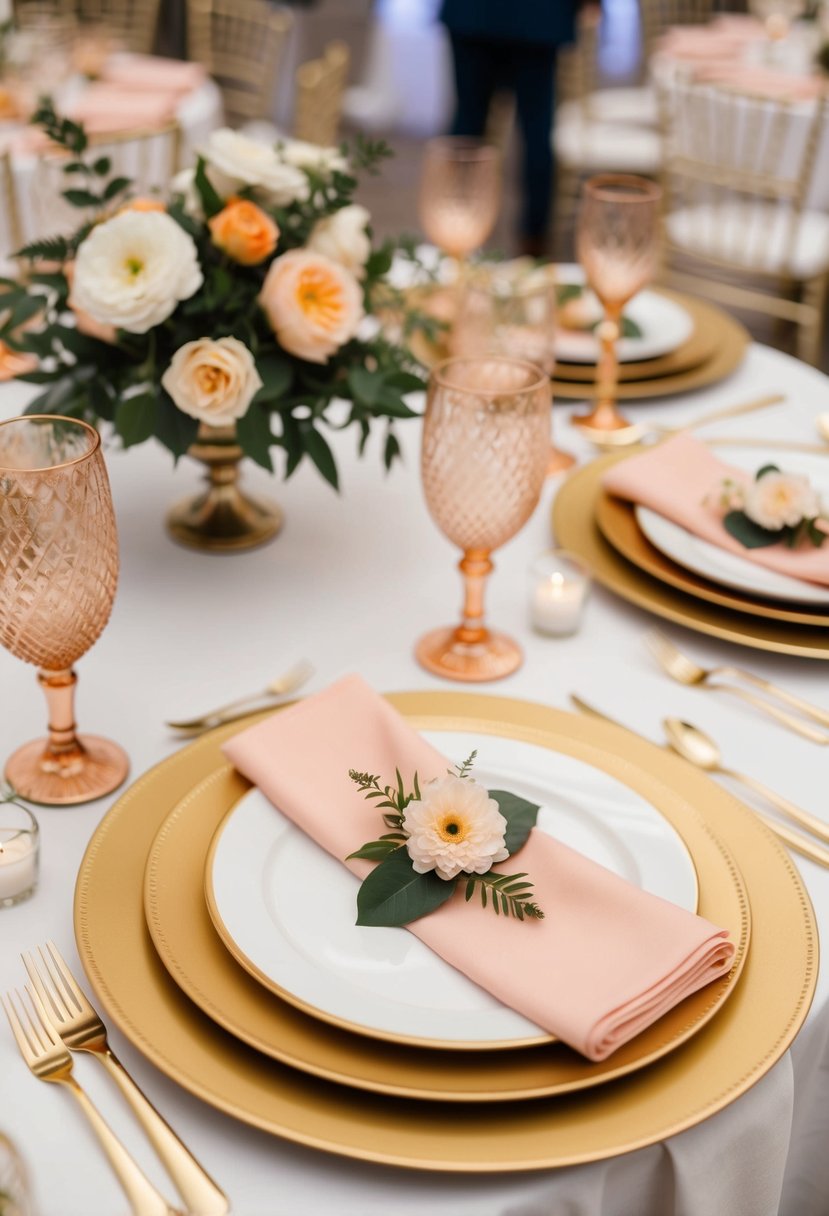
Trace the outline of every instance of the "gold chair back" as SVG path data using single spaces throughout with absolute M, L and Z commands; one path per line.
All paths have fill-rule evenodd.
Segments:
M 350 61 L 350 51 L 343 42 L 331 42 L 326 48 L 321 58 L 304 63 L 297 69 L 294 117 L 294 133 L 297 138 L 318 145 L 327 146 L 337 143 Z
M 180 129 L 174 121 L 163 127 L 109 134 L 90 135 L 89 151 L 94 159 L 106 156 L 111 160 L 111 176 L 125 176 L 133 182 L 137 194 L 166 200 L 171 179 L 179 167 Z M 55 235 L 68 235 L 96 213 L 93 209 L 86 210 L 72 205 L 61 196 L 69 185 L 78 189 L 78 179 L 68 179 L 64 171 L 66 156 L 48 149 L 38 157 L 33 173 L 15 177 L 12 192 L 16 203 L 15 210 L 21 243 Z
M 15 0 L 14 11 L 16 23 L 23 28 L 42 22 L 51 17 L 104 27 L 130 51 L 151 53 L 154 43 L 161 0 L 50 0 Z
M 188 50 L 191 59 L 203 63 L 222 91 L 226 119 L 232 127 L 248 121 L 269 118 L 274 85 L 293 22 L 292 14 L 286 9 L 275 8 L 265 0 L 188 0 Z
M 711 19 L 718 7 L 714 0 L 639 0 L 640 28 L 645 58 L 651 53 L 655 40 L 671 26 L 703 24 Z

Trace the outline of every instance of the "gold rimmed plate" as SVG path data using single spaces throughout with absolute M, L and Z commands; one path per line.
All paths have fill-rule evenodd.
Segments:
M 211 839 L 247 790 L 247 784 L 228 764 L 219 764 L 173 809 L 155 839 L 147 863 L 144 894 L 148 926 L 160 957 L 183 992 L 223 1027 L 258 1049 L 291 1065 L 345 1084 L 403 1096 L 456 1101 L 500 1101 L 565 1093 L 603 1083 L 650 1064 L 698 1031 L 732 995 L 745 959 L 749 932 L 749 907 L 732 857 L 690 805 L 672 795 L 658 797 L 653 805 L 682 838 L 696 866 L 701 892 L 701 913 L 730 929 L 737 951 L 730 976 L 696 994 L 601 1064 L 591 1063 L 560 1043 L 516 1051 L 446 1051 L 410 1047 L 350 1034 L 296 1010 L 242 971 L 216 935 L 204 906 L 204 875 Z M 454 722 L 455 729 L 473 729 L 478 737 L 508 730 L 512 739 L 526 736 L 519 726 L 495 725 L 475 719 Z M 549 733 L 546 745 L 569 749 L 569 740 Z M 428 715 L 410 719 L 417 728 L 426 730 L 433 724 Z
M 559 490 L 553 507 L 552 524 L 557 543 L 581 556 L 590 566 L 596 580 L 622 598 L 660 617 L 707 635 L 765 651 L 829 661 L 829 632 L 817 624 L 807 624 L 787 619 L 773 619 L 771 613 L 754 614 L 742 608 L 736 610 L 710 598 L 702 598 L 670 583 L 660 575 L 648 573 L 619 552 L 604 536 L 598 525 L 599 504 L 603 497 L 602 477 L 614 462 L 630 455 L 631 449 L 602 456 L 572 473 Z
M 416 715 L 463 716 L 537 731 L 543 739 L 552 731 L 586 761 L 609 763 L 651 801 L 667 793 L 692 802 L 736 860 L 752 902 L 752 942 L 739 984 L 718 1015 L 687 1042 L 654 1064 L 614 1083 L 544 1101 L 467 1105 L 411 1101 L 364 1093 L 312 1077 L 267 1058 L 230 1035 L 198 1009 L 175 984 L 153 948 L 142 906 L 143 875 L 148 852 L 170 809 L 221 762 L 220 744 L 235 728 L 225 727 L 146 773 L 114 806 L 93 835 L 80 869 L 75 897 L 75 926 L 79 952 L 93 988 L 114 1025 L 164 1073 L 209 1104 L 241 1120 L 289 1140 L 358 1159 L 429 1170 L 484 1172 L 543 1169 L 602 1159 L 654 1143 L 704 1120 L 750 1088 L 784 1054 L 805 1018 L 816 983 L 817 934 L 809 897 L 786 851 L 742 805 L 680 759 L 609 725 L 518 701 L 458 692 L 396 695 L 391 701 L 402 711 Z

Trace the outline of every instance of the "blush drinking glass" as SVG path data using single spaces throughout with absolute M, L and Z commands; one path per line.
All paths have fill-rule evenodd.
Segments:
M 118 544 L 109 484 L 97 431 L 86 423 L 68 418 L 32 415 L 0 423 L 0 643 L 16 657 L 39 667 L 38 680 L 46 696 L 49 713 L 49 737 L 26 744 L 9 757 L 4 773 L 9 783 L 26 800 L 49 805 L 70 805 L 98 798 L 118 787 L 128 774 L 128 758 L 118 745 L 96 736 L 76 735 L 73 706 L 76 678 L 72 665 L 94 644 L 109 619 L 118 576 Z
M 433 674 L 462 681 L 484 681 L 502 678 L 521 666 L 522 649 L 510 638 L 485 627 L 483 606 L 485 579 L 494 567 L 489 554 L 517 534 L 536 506 L 546 474 L 549 452 L 549 380 L 534 363 L 494 356 L 452 358 L 436 367 L 430 378 L 423 432 L 421 471 L 427 506 L 440 531 L 464 552 L 459 565 L 464 581 L 465 595 L 460 625 L 432 631 L 418 641 L 415 652 L 418 661 Z
M 589 284 L 602 304 L 604 317 L 596 332 L 601 345 L 597 369 L 595 402 L 590 414 L 572 417 L 572 421 L 587 430 L 610 432 L 621 430 L 631 425 L 619 412 L 616 405 L 618 377 L 618 343 L 624 306 L 654 275 L 658 259 L 660 187 L 650 180 L 630 175 L 604 174 L 589 179 L 584 186 L 577 227 L 577 252 Z
M 499 214 L 501 198 L 501 158 L 497 148 L 477 140 L 460 137 L 445 137 L 428 141 L 425 150 L 420 188 L 419 207 L 421 223 L 427 238 L 445 254 L 461 263 L 483 244 L 491 234 Z

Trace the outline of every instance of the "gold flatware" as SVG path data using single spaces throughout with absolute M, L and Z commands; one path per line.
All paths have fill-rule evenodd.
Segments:
M 695 430 L 704 425 L 758 411 L 780 403 L 785 400 L 785 394 L 778 393 L 768 395 L 732 406 L 721 408 L 707 413 L 680 427 L 671 427 L 652 422 L 632 425 L 619 430 L 610 432 L 595 430 L 582 426 L 581 432 L 596 445 L 602 447 L 624 446 L 638 442 L 651 434 L 662 438 L 688 431 Z
M 188 719 L 167 721 L 165 725 L 175 730 L 190 734 L 200 732 L 243 716 L 257 708 L 265 708 L 268 701 L 288 694 L 296 690 L 310 678 L 314 670 L 310 663 L 303 660 L 275 679 L 260 692 L 236 699 L 196 717 Z M 242 705 L 248 707 L 244 712 L 229 716 Z
M 829 744 L 829 733 L 816 729 L 763 698 L 732 684 L 714 682 L 711 677 L 731 675 L 734 679 L 740 676 L 734 668 L 725 667 L 706 670 L 687 657 L 664 635 L 654 630 L 645 635 L 645 642 L 661 669 L 671 678 L 681 684 L 729 694 L 767 714 L 782 725 L 810 741 L 824 745 Z M 801 711 L 815 718 L 814 707 Z M 778 695 L 773 691 L 768 695 Z
M 27 985 L 31 1005 L 27 1005 L 19 992 L 4 994 L 2 1002 L 13 1033 L 24 1061 L 37 1079 L 64 1085 L 74 1096 L 96 1135 L 129 1201 L 134 1216 L 179 1216 L 141 1171 L 74 1077 L 71 1055 L 59 1038 L 36 994 Z
M 70 1050 L 88 1052 L 96 1057 L 114 1080 L 131 1107 L 189 1210 L 202 1216 L 223 1216 L 230 1210 L 227 1198 L 196 1160 L 133 1080 L 109 1046 L 106 1027 L 73 976 L 54 943 L 49 942 L 38 950 L 39 959 L 26 952 L 22 958 L 37 997 L 64 1046 Z
M 759 820 L 790 847 L 829 869 L 829 851 L 751 806 L 751 811 Z M 582 712 L 605 721 L 641 738 L 647 738 L 593 706 L 576 694 L 570 693 L 570 699 L 573 705 Z M 674 740 L 670 739 L 670 747 L 689 762 L 708 771 L 719 771 L 725 775 L 725 770 L 709 767 L 692 758 L 678 747 Z M 760 788 L 765 796 L 771 793 L 775 806 L 785 801 L 788 807 L 805 816 L 804 812 L 762 785 Z M 822 831 L 826 833 L 827 827 L 818 820 L 812 820 L 820 825 Z M 668 735 L 667 725 L 662 723 Z M 759 784 L 751 787 L 757 790 Z
M 761 796 L 782 813 L 824 841 L 829 841 L 829 826 L 752 777 L 723 766 L 719 748 L 712 738 L 693 725 L 675 718 L 665 718 L 662 724 L 671 747 L 692 764 L 707 771 L 725 776 Z M 804 855 L 829 866 L 829 852 L 785 826 L 752 809 L 782 839 L 793 848 Z
M 691 685 L 703 685 L 719 677 L 737 679 L 744 681 L 798 710 L 802 714 L 829 728 L 829 712 L 744 669 L 728 665 L 723 665 L 705 668 L 697 664 L 683 654 L 665 636 L 653 631 L 648 635 L 648 639 L 658 639 L 659 653 L 653 650 L 659 662 L 667 669 L 667 662 L 671 665 L 670 675 L 681 683 Z

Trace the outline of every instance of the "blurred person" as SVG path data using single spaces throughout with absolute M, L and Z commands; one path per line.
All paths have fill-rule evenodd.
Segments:
M 439 16 L 449 33 L 452 48 L 456 93 L 456 107 L 451 134 L 478 138 L 484 134 L 491 100 L 498 89 L 513 93 L 524 147 L 521 177 L 522 201 L 519 229 L 520 253 L 538 257 L 545 255 L 554 186 L 554 168 L 552 144 L 556 58 L 558 47 L 575 40 L 576 15 L 581 0 L 443 0 Z

